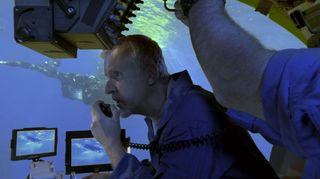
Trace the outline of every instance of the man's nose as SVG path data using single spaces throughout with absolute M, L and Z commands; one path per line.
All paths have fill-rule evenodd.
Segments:
M 115 87 L 112 81 L 113 80 L 108 80 L 106 83 L 105 89 L 105 93 L 107 94 L 111 94 L 116 91 Z

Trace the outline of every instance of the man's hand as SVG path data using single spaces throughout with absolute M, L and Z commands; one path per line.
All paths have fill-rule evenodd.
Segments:
M 111 161 L 113 167 L 115 168 L 121 159 L 125 154 L 126 152 L 121 142 L 120 137 L 120 118 L 119 120 L 120 113 L 113 104 L 112 106 L 111 104 L 112 117 L 110 118 L 104 115 L 99 106 L 99 104 L 103 101 L 97 101 L 92 107 L 91 112 L 92 116 L 91 131 L 93 135 L 102 145 L 106 151 Z
M 111 173 L 94 173 L 92 174 L 82 178 L 83 179 L 106 179 L 110 178 Z
M 111 105 L 112 117 L 113 118 L 110 118 L 104 115 L 99 106 L 99 104 L 103 101 L 97 101 L 93 106 L 91 111 L 92 117 L 91 131 L 93 135 L 103 146 L 107 148 L 107 146 L 108 148 L 110 143 L 120 143 L 120 125 L 119 112 L 114 105 Z
M 181 7 L 180 0 L 177 0 L 174 5 L 175 9 L 175 15 L 177 18 L 178 19 L 184 24 L 187 26 L 189 26 L 188 17 L 185 16 Z

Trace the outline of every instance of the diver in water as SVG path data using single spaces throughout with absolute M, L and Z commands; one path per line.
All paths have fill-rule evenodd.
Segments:
M 55 60 L 48 60 L 41 64 L 31 64 L 26 62 L 20 61 L 8 61 L 0 60 L 0 64 L 13 67 L 16 67 L 33 70 L 41 73 L 48 77 L 53 78 L 60 80 L 61 84 L 62 93 L 65 98 L 76 100 L 79 100 L 86 104 L 92 105 L 96 101 L 99 99 L 102 99 L 106 101 L 111 101 L 111 98 L 108 98 L 103 92 L 104 84 L 105 86 L 104 79 L 102 75 L 93 76 L 93 75 L 88 76 L 75 73 L 61 73 L 56 69 L 60 66 L 60 62 Z M 101 72 L 103 75 L 102 71 L 97 70 L 97 73 Z
M 223 105 L 231 109 L 227 112 L 236 123 L 249 130 L 261 133 L 269 142 L 286 147 L 301 158 L 306 159 L 305 170 L 303 178 L 320 178 L 320 49 L 289 49 L 278 51 L 266 49 L 252 36 L 230 19 L 225 10 L 225 0 L 178 0 L 175 5 L 177 10 L 175 15 L 189 27 L 192 41 L 198 60 L 204 71 L 214 91 L 217 100 Z M 249 114 L 241 113 L 235 110 L 243 111 Z

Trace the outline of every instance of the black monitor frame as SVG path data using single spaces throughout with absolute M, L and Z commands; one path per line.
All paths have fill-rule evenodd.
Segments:
M 90 130 L 85 130 L 87 131 L 66 131 L 66 148 L 65 159 L 66 175 L 73 173 L 88 173 L 95 172 L 112 171 L 112 167 L 110 163 L 93 165 L 92 165 L 72 166 L 72 139 L 90 138 L 94 138 Z M 128 141 L 129 139 L 130 138 L 125 139 L 125 131 L 123 128 L 121 131 L 121 141 Z
M 11 149 L 11 160 L 15 161 L 20 160 L 38 160 L 43 157 L 54 156 L 56 156 L 57 152 L 58 134 L 58 129 L 56 128 L 52 128 L 38 127 L 36 128 L 30 128 L 14 129 L 12 130 Z M 21 155 L 17 156 L 16 154 L 17 150 L 17 142 L 18 132 L 23 131 L 38 131 L 40 130 L 44 130 L 42 131 L 50 130 L 54 130 L 55 132 L 54 151 L 52 152 L 35 154 L 27 155 Z

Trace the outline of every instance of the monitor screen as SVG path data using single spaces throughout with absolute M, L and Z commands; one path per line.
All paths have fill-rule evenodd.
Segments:
M 55 128 L 48 129 L 42 128 L 36 128 L 32 129 L 28 128 L 30 129 L 17 129 L 13 130 L 12 147 L 12 155 L 11 159 L 13 160 L 34 159 L 42 157 L 51 156 L 56 155 L 57 135 L 57 129 Z
M 94 165 L 96 165 L 110 163 L 110 161 L 105 151 L 99 142 L 94 138 L 80 138 L 76 139 L 72 139 L 71 142 L 71 154 L 72 152 L 71 165 L 73 166 Z
M 30 155 L 37 154 L 54 152 L 55 136 L 55 131 L 53 130 L 38 130 L 34 131 L 18 131 L 17 134 L 17 149 L 16 154 L 17 156 Z
M 103 172 L 101 171 L 112 171 L 111 162 L 106 152 L 102 146 L 93 136 L 90 130 L 84 131 L 66 131 L 66 153 L 65 160 L 66 174 L 69 174 L 73 172 L 78 173 Z M 128 143 L 130 139 L 125 137 L 125 130 L 122 128 L 120 137 L 122 142 Z

